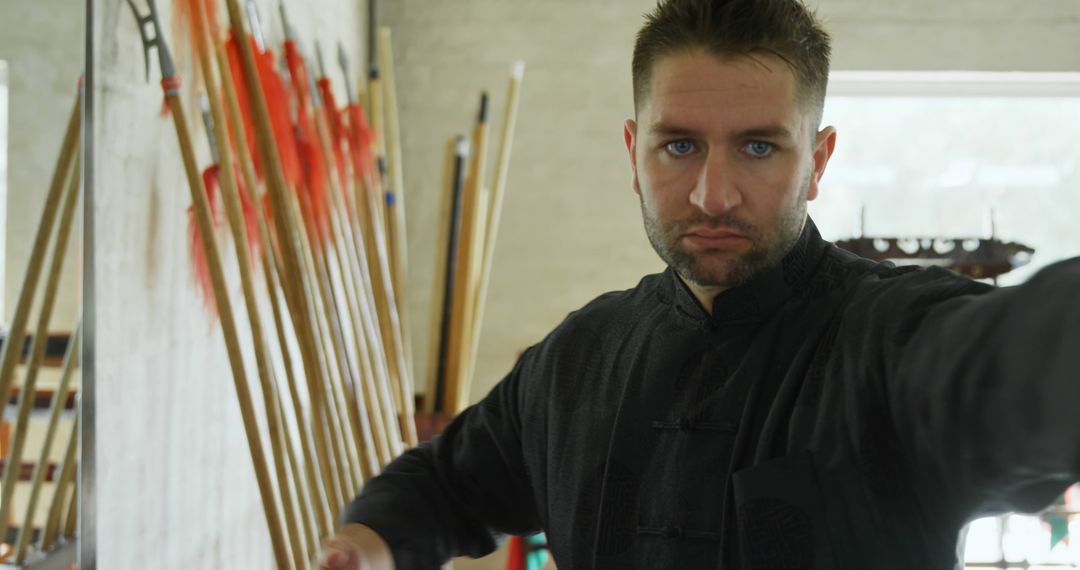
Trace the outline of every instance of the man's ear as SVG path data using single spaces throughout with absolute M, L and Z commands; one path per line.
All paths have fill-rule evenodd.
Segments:
M 836 129 L 830 125 L 819 131 L 815 137 L 815 145 L 812 156 L 813 162 L 813 171 L 812 171 L 807 192 L 807 200 L 814 200 L 818 194 L 820 180 L 823 176 L 828 162 L 834 151 L 836 140 Z
M 633 189 L 635 193 L 640 195 L 640 190 L 637 173 L 636 154 L 636 133 L 637 125 L 634 119 L 627 119 L 624 125 L 624 140 L 628 151 L 632 175 L 632 179 Z

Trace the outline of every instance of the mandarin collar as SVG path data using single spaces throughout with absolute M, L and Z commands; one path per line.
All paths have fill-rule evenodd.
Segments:
M 714 299 L 712 315 L 708 315 L 685 283 L 670 266 L 666 271 L 667 295 L 663 295 L 679 313 L 697 321 L 706 328 L 732 322 L 762 319 L 770 315 L 786 300 L 796 292 L 804 288 L 811 272 L 816 265 L 826 245 L 812 220 L 807 216 L 807 221 L 797 241 L 779 263 L 760 272 L 746 283 L 722 292 Z

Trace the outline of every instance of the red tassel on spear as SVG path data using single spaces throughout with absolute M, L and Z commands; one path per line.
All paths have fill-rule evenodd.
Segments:
M 291 78 L 291 85 L 297 101 L 298 134 L 297 143 L 305 177 L 307 197 L 310 208 L 305 211 L 305 223 L 311 227 L 316 238 L 312 243 L 317 247 L 322 248 L 330 238 L 329 213 L 326 195 L 326 167 L 319 145 L 318 137 L 312 115 L 311 94 L 309 90 L 309 75 L 297 45 L 294 33 L 283 12 L 282 17 L 286 34 L 284 45 L 284 55 Z
M 321 50 L 316 42 L 316 53 L 320 76 L 316 81 L 331 132 L 331 146 L 338 172 L 341 191 L 347 193 L 348 186 L 346 165 L 343 144 L 347 143 L 347 133 L 342 113 L 338 108 L 331 83 L 327 73 Z

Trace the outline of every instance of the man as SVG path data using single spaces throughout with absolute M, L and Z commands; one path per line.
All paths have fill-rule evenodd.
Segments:
M 435 568 L 451 556 L 488 554 L 500 534 L 545 531 L 559 570 L 643 568 L 834 569 L 955 568 L 959 533 L 965 522 L 985 512 L 1038 509 L 1080 476 L 1080 262 L 1070 261 L 1047 268 L 1022 287 L 998 290 L 936 269 L 899 268 L 858 258 L 823 241 L 806 214 L 835 145 L 835 129 L 819 129 L 828 72 L 829 39 L 799 0 L 662 0 L 638 35 L 633 65 L 636 115 L 625 127 L 634 183 L 650 242 L 670 269 L 644 278 L 634 289 L 603 295 L 575 313 L 521 358 L 513 370 L 482 402 L 460 415 L 436 441 L 408 452 L 388 466 L 346 510 L 344 529 L 326 546 L 323 569 Z

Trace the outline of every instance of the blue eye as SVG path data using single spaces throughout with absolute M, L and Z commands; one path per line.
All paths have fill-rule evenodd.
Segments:
M 691 142 L 687 140 L 678 140 L 666 144 L 665 147 L 667 151 L 674 156 L 679 157 L 687 156 L 695 150 L 695 145 Z
M 774 145 L 770 143 L 759 141 L 754 141 L 747 144 L 744 148 L 748 154 L 749 154 L 754 158 L 764 158 L 770 156 L 775 149 Z

